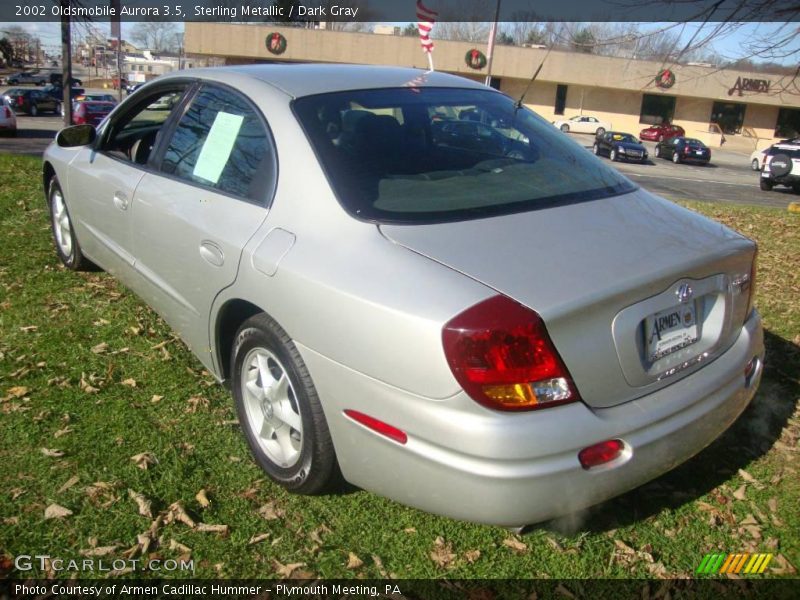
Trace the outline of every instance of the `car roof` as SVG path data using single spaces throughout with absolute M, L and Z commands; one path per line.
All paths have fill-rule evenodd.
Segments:
M 430 72 L 420 69 L 400 67 L 380 67 L 365 65 L 317 64 L 313 63 L 295 64 L 272 64 L 246 65 L 195 69 L 180 71 L 157 78 L 161 81 L 177 77 L 195 76 L 227 83 L 234 84 L 243 76 L 262 81 L 280 89 L 292 97 L 299 97 L 324 93 L 351 90 L 402 87 L 446 87 L 491 90 L 487 86 L 461 77 L 438 72 Z

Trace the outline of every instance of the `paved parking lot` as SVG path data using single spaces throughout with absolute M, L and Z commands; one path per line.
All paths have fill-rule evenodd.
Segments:
M 759 174 L 750 169 L 748 154 L 721 149 L 712 149 L 712 162 L 708 165 L 675 164 L 667 160 L 653 158 L 655 143 L 644 142 L 652 159 L 645 164 L 638 164 L 619 162 L 611 164 L 645 189 L 670 199 L 685 199 L 715 202 L 729 202 L 786 208 L 790 202 L 797 202 L 800 198 L 789 189 L 778 187 L 769 192 L 760 190 L 758 183 Z M 18 115 L 18 136 L 14 138 L 0 138 L 0 152 L 40 155 L 62 126 L 62 118 L 49 115 L 34 118 L 26 115 Z M 590 152 L 594 139 L 592 135 L 567 134 Z M 604 156 L 601 160 L 608 161 Z

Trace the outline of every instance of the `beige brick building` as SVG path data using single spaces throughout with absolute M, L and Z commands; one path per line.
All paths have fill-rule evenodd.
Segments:
M 711 145 L 719 146 L 724 132 L 726 147 L 747 150 L 764 147 L 781 138 L 800 135 L 800 86 L 788 76 L 720 69 L 704 66 L 665 65 L 658 62 L 596 56 L 589 54 L 553 51 L 547 58 L 541 72 L 525 98 L 525 104 L 550 121 L 580 114 L 591 115 L 612 123 L 614 129 L 636 133 L 649 124 L 666 120 L 682 126 L 692 137 L 699 137 Z M 280 27 L 269 24 L 186 23 L 185 50 L 190 55 L 224 57 L 227 64 L 279 61 L 356 63 L 427 68 L 427 60 L 416 37 L 368 34 Z M 497 45 L 492 67 L 493 86 L 514 97 L 520 96 L 545 55 L 545 49 Z M 465 42 L 437 41 L 434 56 L 436 70 L 484 81 L 487 68 L 475 69 L 467 64 L 466 56 L 474 49 L 486 53 L 486 46 Z M 286 41 L 285 51 L 278 55 L 270 53 L 267 46 L 268 36 L 279 32 Z M 660 87 L 655 78 L 667 69 Z

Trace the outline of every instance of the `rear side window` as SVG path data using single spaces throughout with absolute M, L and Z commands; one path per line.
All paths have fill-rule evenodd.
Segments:
M 275 174 L 275 159 L 270 137 L 264 122 L 247 100 L 232 91 L 214 86 L 206 86 L 199 91 L 178 123 L 164 155 L 161 168 L 164 172 L 197 184 L 215 189 L 222 192 L 254 200 L 263 200 L 274 184 Z
M 800 159 L 800 148 L 783 148 L 772 146 L 767 154 L 770 156 L 774 156 L 778 154 L 784 154 L 788 156 L 793 159 Z

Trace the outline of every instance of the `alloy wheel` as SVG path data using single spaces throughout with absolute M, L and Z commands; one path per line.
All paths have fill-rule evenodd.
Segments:
M 294 389 L 287 372 L 275 354 L 264 348 L 256 347 L 249 351 L 244 360 L 241 375 L 241 386 L 248 425 L 262 449 L 277 466 L 287 468 L 294 466 L 299 460 L 302 448 L 303 424 Z
M 53 228 L 58 246 L 63 255 L 66 259 L 70 259 L 73 251 L 73 244 L 72 233 L 69 215 L 60 189 L 55 189 L 52 194 L 52 210 Z

